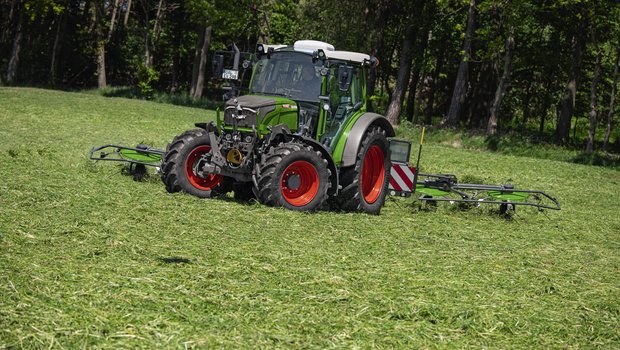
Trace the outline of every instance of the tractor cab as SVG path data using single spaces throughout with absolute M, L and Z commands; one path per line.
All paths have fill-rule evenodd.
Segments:
M 291 46 L 258 44 L 257 49 L 256 60 L 249 90 L 251 95 L 281 97 L 295 102 L 298 113 L 297 125 L 294 129 L 298 134 L 315 139 L 333 152 L 344 129 L 353 115 L 359 115 L 366 111 L 365 94 L 365 68 L 371 62 L 369 55 L 344 51 L 335 51 L 333 46 L 324 42 L 309 40 L 301 40 Z

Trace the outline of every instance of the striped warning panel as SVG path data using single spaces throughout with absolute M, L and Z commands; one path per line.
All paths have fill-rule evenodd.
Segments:
M 389 187 L 389 191 L 402 192 L 413 192 L 414 185 L 414 181 L 415 167 L 411 167 L 406 164 L 393 163 L 390 174 L 391 176 Z

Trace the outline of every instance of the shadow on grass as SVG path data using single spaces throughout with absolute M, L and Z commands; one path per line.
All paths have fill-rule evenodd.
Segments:
M 611 154 L 601 153 L 595 153 L 589 154 L 584 152 L 579 154 L 572 159 L 572 162 L 579 164 L 592 165 L 608 167 L 613 168 L 620 168 L 620 156 Z
M 598 151 L 590 154 L 582 151 L 585 147 L 585 143 L 572 143 L 561 145 L 550 142 L 551 136 L 539 135 L 518 135 L 514 133 L 486 136 L 481 145 L 472 144 L 473 148 L 477 148 L 481 146 L 488 151 L 519 156 L 525 156 L 542 159 L 548 159 L 579 164 L 599 166 L 610 168 L 620 169 L 620 156 L 618 148 L 615 143 L 609 145 L 611 152 Z M 597 144 L 595 149 L 602 149 L 602 144 Z
M 105 97 L 136 99 L 142 99 L 154 102 L 187 107 L 210 109 L 214 109 L 221 105 L 221 103 L 215 102 L 212 98 L 205 97 L 195 100 L 189 96 L 188 92 L 174 93 L 166 93 L 156 92 L 147 97 L 141 94 L 139 90 L 133 87 L 122 87 L 111 87 L 95 90 L 101 95 Z
M 175 256 L 171 257 L 162 257 L 158 258 L 158 260 L 164 263 L 169 264 L 190 264 L 191 262 L 191 260 L 186 258 Z

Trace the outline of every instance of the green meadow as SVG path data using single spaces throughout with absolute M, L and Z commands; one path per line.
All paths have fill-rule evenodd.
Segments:
M 617 167 L 582 165 L 568 161 L 528 157 L 459 146 L 458 142 L 441 142 L 429 132 L 422 156 L 421 171 L 450 173 L 492 184 L 513 183 L 517 188 L 545 190 L 560 200 L 562 211 L 541 211 L 521 206 L 510 218 L 500 216 L 494 206 L 461 209 L 444 202 L 433 209 L 410 198 L 389 198 L 380 216 L 324 211 L 308 214 L 235 201 L 232 195 L 219 199 L 200 199 L 180 193 L 169 194 L 154 172 L 145 182 L 134 182 L 121 164 L 88 160 L 90 147 L 111 143 L 130 145 L 145 143 L 162 149 L 177 134 L 193 127 L 194 122 L 214 120 L 216 111 L 120 98 L 108 98 L 92 93 L 75 93 L 23 88 L 0 88 L 0 348 L 72 349 L 77 348 L 406 348 L 620 348 L 620 172 Z M 398 130 L 416 144 L 420 130 Z

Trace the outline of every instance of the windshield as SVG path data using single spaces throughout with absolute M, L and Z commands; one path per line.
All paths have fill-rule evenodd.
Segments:
M 321 88 L 322 76 L 319 74 L 321 62 L 313 63 L 311 56 L 302 53 L 292 52 L 280 52 L 271 54 L 270 58 L 264 57 L 257 62 L 250 88 L 250 93 L 256 94 L 273 95 L 283 96 L 295 100 L 313 102 L 318 102 L 318 97 L 321 92 Z

